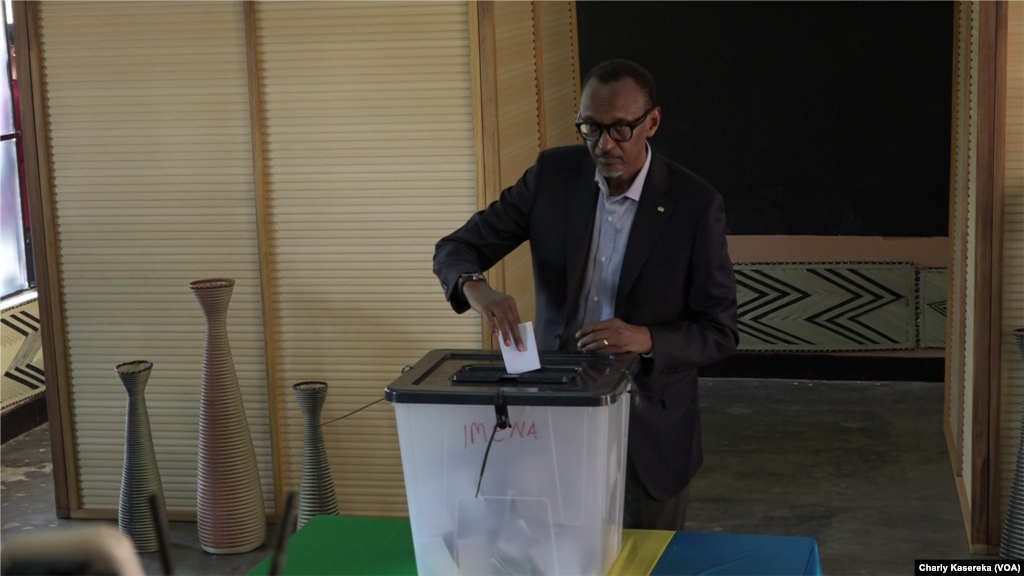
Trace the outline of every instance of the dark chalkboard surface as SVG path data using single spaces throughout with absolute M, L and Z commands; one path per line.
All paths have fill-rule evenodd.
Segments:
M 602 60 L 618 57 L 634 60 L 648 68 L 655 77 L 664 122 L 651 145 L 710 182 L 726 198 L 730 234 L 906 236 L 947 236 L 954 6 L 953 2 L 754 2 L 578 2 L 577 7 L 581 69 L 585 73 Z

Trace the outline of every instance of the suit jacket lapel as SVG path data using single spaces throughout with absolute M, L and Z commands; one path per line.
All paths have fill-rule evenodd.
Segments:
M 565 320 L 567 328 L 570 322 L 577 322 L 578 304 L 581 298 L 580 291 L 592 237 L 595 214 L 599 195 L 599 189 L 594 179 L 596 167 L 588 155 L 581 165 L 579 178 L 575 187 L 570 193 L 568 204 L 566 243 L 567 265 L 566 290 L 566 300 L 568 307 Z
M 616 293 L 615 316 L 621 318 L 624 306 L 630 290 L 662 231 L 674 207 L 674 202 L 664 195 L 670 184 L 670 176 L 662 158 L 652 152 L 653 156 L 634 218 L 623 261 Z

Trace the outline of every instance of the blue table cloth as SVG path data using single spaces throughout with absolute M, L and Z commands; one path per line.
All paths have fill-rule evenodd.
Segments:
M 795 575 L 822 576 L 817 544 L 813 538 L 800 537 L 693 532 L 678 532 L 671 539 L 651 572 L 651 576 L 708 575 L 756 575 L 760 576 Z

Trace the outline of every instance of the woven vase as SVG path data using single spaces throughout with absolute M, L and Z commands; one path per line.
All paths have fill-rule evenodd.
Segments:
M 307 381 L 294 384 L 293 389 L 304 419 L 304 447 L 301 492 L 297 528 L 301 528 L 308 520 L 317 515 L 338 515 L 339 511 L 320 421 L 320 414 L 325 401 L 328 387 L 325 382 Z
M 156 457 L 144 393 L 153 364 L 145 359 L 118 364 L 114 369 L 127 393 L 124 454 L 124 460 L 118 510 L 118 527 L 120 532 L 130 537 L 139 553 L 156 552 L 159 548 L 159 539 L 149 502 L 150 495 L 156 493 L 163 511 L 164 531 L 168 529 L 166 521 L 166 507 Z
M 227 335 L 226 315 L 235 280 L 216 278 L 194 281 L 188 284 L 199 303 L 206 318 L 206 329 L 200 401 L 197 494 L 198 533 L 201 546 L 207 552 L 218 554 L 243 553 L 262 546 L 266 537 L 265 504 L 253 445 Z

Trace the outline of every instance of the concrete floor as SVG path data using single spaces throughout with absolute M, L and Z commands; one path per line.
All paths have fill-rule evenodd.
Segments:
M 0 541 L 5 542 L 10 538 L 28 532 L 35 532 L 61 527 L 76 526 L 104 521 L 64 520 L 56 518 L 48 426 L 45 424 L 3 445 L 0 449 Z M 235 555 L 212 555 L 201 551 L 195 522 L 170 522 L 171 556 L 175 572 L 178 576 L 195 575 L 223 575 L 246 574 L 270 553 L 266 544 L 256 551 Z M 141 554 L 142 564 L 147 574 L 163 575 L 158 553 Z M 273 537 L 274 527 L 268 526 L 268 541 Z M 109 522 L 116 527 L 116 521 Z
M 874 383 L 708 380 L 701 383 L 705 463 L 691 487 L 687 530 L 813 536 L 818 542 L 824 574 L 912 574 L 914 559 L 962 559 L 971 558 L 942 429 L 942 383 Z M 55 518 L 48 430 L 45 425 L 1 447 L 0 541 L 25 532 L 83 523 Z M 245 574 L 268 554 L 265 548 L 243 555 L 217 556 L 201 552 L 194 523 L 171 523 L 172 554 L 177 574 Z M 157 553 L 142 557 L 148 574 L 162 574 Z
M 705 461 L 691 488 L 687 530 L 813 536 L 818 542 L 824 574 L 913 574 L 915 559 L 971 559 L 965 528 L 942 426 L 943 387 L 941 383 L 878 383 L 709 380 L 702 382 L 701 399 Z

